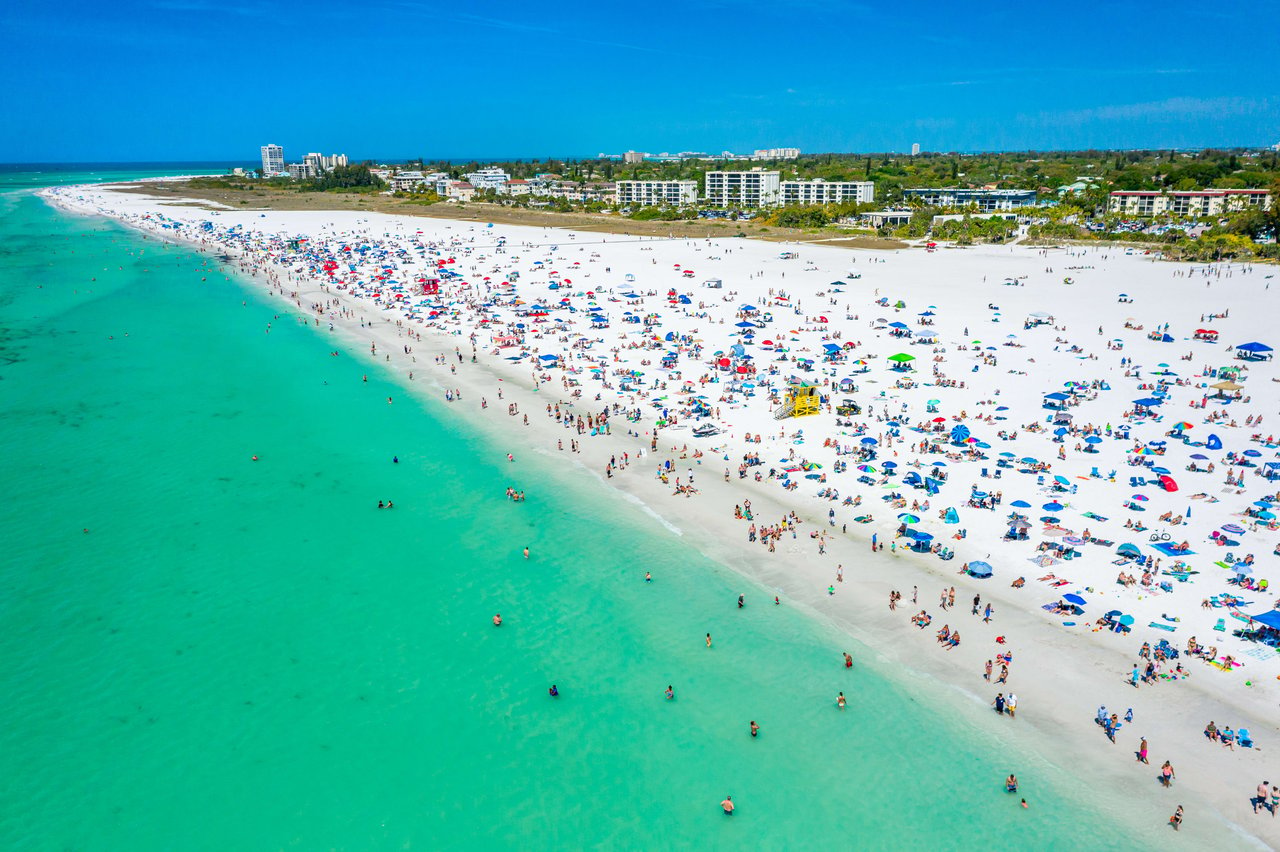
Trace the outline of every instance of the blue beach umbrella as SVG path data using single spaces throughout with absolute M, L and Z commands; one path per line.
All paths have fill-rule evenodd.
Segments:
M 1017 500 L 1009 504 L 1013 507 L 1018 508 L 1030 508 L 1031 504 L 1026 501 L 1022 500 Z
M 1052 512 L 1058 512 L 1065 508 L 1063 505 L 1056 502 L 1051 502 L 1043 505 L 1042 509 Z
M 1063 600 L 1081 607 L 1086 604 L 1086 601 L 1080 596 L 1073 593 L 1069 593 L 1063 596 Z

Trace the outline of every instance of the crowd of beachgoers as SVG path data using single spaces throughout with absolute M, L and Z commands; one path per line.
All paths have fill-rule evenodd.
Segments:
M 354 213 L 211 210 L 81 185 L 47 191 L 53 203 L 114 218 L 224 258 L 227 266 L 265 279 L 308 325 L 341 334 L 426 392 L 497 421 L 641 499 L 673 527 L 702 529 L 749 555 L 741 569 L 780 603 L 788 599 L 859 627 L 858 637 L 896 659 L 949 679 L 1008 719 L 1068 719 L 1090 736 L 1089 713 L 1111 743 L 1132 740 L 1136 764 L 1147 765 L 1148 738 L 1162 756 L 1153 786 L 1188 785 L 1230 821 L 1253 806 L 1275 813 L 1274 795 L 1240 774 L 1271 778 L 1263 755 L 1280 741 L 1273 710 L 1280 691 L 1280 617 L 1268 581 L 1280 555 L 1280 375 L 1272 358 L 1275 268 L 1245 264 L 1175 265 L 1138 249 L 1106 246 L 943 248 L 880 252 L 726 239 L 658 239 Z M 927 633 L 946 654 L 936 654 L 913 638 Z M 1188 711 L 1216 713 L 1212 718 L 1178 718 Z M 1260 837 L 1275 828 L 1244 824 Z M 526 500 L 524 484 L 507 498 Z

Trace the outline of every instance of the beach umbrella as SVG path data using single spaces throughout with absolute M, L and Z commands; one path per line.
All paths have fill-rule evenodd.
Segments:
M 904 363 L 915 360 L 914 356 L 904 353 L 898 353 L 889 357 L 888 360 L 900 363 Z
M 1060 427 L 1054 430 L 1053 435 L 1061 437 L 1066 435 L 1070 432 L 1067 428 Z
M 1002 457 L 1009 458 L 1014 458 L 1015 454 L 1011 452 L 1005 451 L 998 454 Z
M 1133 615 L 1123 614 L 1118 618 L 1118 622 L 1122 625 L 1128 626 L 1133 624 L 1135 620 Z
M 1085 540 L 1077 536 L 1071 535 L 1063 536 L 1063 542 L 1073 547 L 1078 547 L 1085 544 Z
M 953 442 L 960 443 L 964 441 L 970 436 L 970 431 L 968 427 L 962 424 L 961 424 L 954 427 L 951 431 L 951 438 Z
M 866 473 L 874 473 L 876 472 L 875 468 L 871 465 L 865 464 L 857 466 L 857 470 Z
M 1067 602 L 1078 606 L 1082 606 L 1086 604 L 1085 599 L 1078 595 L 1073 593 L 1068 593 L 1063 596 L 1063 600 Z
M 1039 519 L 1046 524 L 1055 524 L 1059 522 L 1059 518 L 1052 516 L 1043 516 Z M 1046 530 L 1045 535 L 1053 536 L 1064 535 L 1066 531 L 1060 530 Z
M 882 463 L 882 467 L 887 470 L 890 470 L 895 468 L 899 465 L 895 462 L 891 461 L 886 461 Z
M 1085 442 L 1091 444 L 1097 444 L 1101 443 L 1103 439 L 1096 435 L 1092 435 L 1085 439 Z
M 1251 566 L 1240 563 L 1236 563 L 1231 569 L 1234 573 L 1240 576 L 1245 576 L 1253 573 Z
M 1207 460 L 1209 457 L 1203 454 L 1197 453 L 1198 454 L 1193 454 L 1189 457 L 1194 460 Z
M 897 516 L 900 521 L 907 524 L 912 524 L 917 523 L 921 520 L 918 516 L 908 513 L 902 513 Z
M 1052 512 L 1058 512 L 1065 508 L 1063 505 L 1056 502 L 1051 502 L 1043 505 L 1042 509 Z
M 869 437 L 865 437 L 861 439 L 861 444 L 869 446 L 874 445 L 878 443 L 877 439 Z
M 1226 524 L 1221 527 L 1222 531 L 1233 534 L 1238 535 L 1242 534 L 1246 532 L 1244 528 L 1236 524 Z
M 991 577 L 993 569 L 991 565 L 984 561 L 974 561 L 969 564 L 969 572 L 971 576 L 980 578 Z
M 1256 458 L 1262 456 L 1261 452 L 1254 449 L 1248 449 L 1243 452 L 1243 455 Z
M 1009 504 L 1013 507 L 1022 508 L 1030 508 L 1031 504 L 1026 501 L 1022 500 L 1017 500 Z
M 1134 494 L 1131 499 L 1141 502 L 1144 502 L 1148 500 L 1147 496 L 1140 494 Z

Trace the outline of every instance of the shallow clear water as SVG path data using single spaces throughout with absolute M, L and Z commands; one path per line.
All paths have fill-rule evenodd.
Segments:
M 1127 829 L 1052 765 L 1010 753 L 975 720 L 864 667 L 845 673 L 838 652 L 854 643 L 788 607 L 732 605 L 744 581 L 698 554 L 604 487 L 533 458 L 509 465 L 499 440 L 464 431 L 437 402 L 415 401 L 363 359 L 217 271 L 197 253 L 51 209 L 25 188 L 87 175 L 0 175 L 0 325 L 0 536 L 0 696 L 0 845 L 9 848 L 698 848 L 1064 847 L 1078 843 L 1062 827 L 1086 825 L 1091 848 L 1128 847 Z M 1014 768 L 1036 807 L 1022 811 L 1000 782 Z M 508 484 L 530 492 L 523 506 L 502 498 Z M 729 792 L 740 808 L 730 821 L 716 805 Z M 851 697 L 847 712 L 833 707 L 838 689 Z

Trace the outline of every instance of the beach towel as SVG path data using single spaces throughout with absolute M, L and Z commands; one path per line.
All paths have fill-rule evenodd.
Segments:
M 1155 622 L 1150 622 L 1149 627 L 1160 629 L 1169 632 L 1174 632 L 1178 629 L 1176 626 Z
M 1264 661 L 1270 661 L 1277 655 L 1277 649 L 1265 647 L 1253 647 L 1243 652 L 1245 656 Z
M 1152 543 L 1150 546 L 1168 556 L 1174 556 L 1172 557 L 1194 555 L 1195 552 L 1191 550 L 1177 550 L 1175 545 L 1171 542 L 1162 542 L 1158 543 Z

